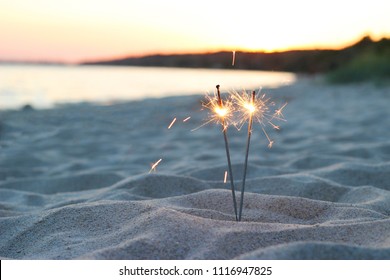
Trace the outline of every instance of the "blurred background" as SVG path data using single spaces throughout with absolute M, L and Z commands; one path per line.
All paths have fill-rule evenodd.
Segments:
M 307 0 L 285 1 L 252 1 L 244 0 L 236 2 L 199 0 L 195 1 L 94 0 L 70 1 L 48 0 L 25 1 L 19 0 L 0 0 L 0 109 L 18 108 L 27 104 L 40 108 L 47 108 L 59 103 L 78 102 L 112 102 L 173 95 L 202 94 L 213 89 L 217 82 L 227 89 L 238 87 L 278 86 L 294 82 L 298 74 L 323 75 L 326 81 L 333 83 L 359 82 L 369 80 L 379 84 L 388 83 L 390 75 L 390 22 L 388 18 L 390 2 L 382 0 L 360 1 L 311 1 Z

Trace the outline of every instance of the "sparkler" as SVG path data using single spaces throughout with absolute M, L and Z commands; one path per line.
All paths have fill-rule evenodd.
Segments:
M 230 181 L 233 200 L 233 203 L 236 221 L 238 221 L 237 210 L 237 205 L 236 201 L 235 192 L 234 182 L 232 169 L 230 157 L 229 146 L 227 134 L 227 129 L 232 117 L 233 113 L 233 105 L 231 100 L 226 100 L 224 104 L 221 99 L 220 90 L 220 86 L 217 84 L 216 89 L 217 96 L 215 92 L 213 97 L 206 95 L 206 98 L 208 102 L 203 104 L 203 106 L 209 109 L 211 113 L 210 114 L 210 119 L 204 124 L 197 128 L 197 129 L 213 121 L 221 124 L 224 137 L 225 147 L 228 165 L 229 175 Z
M 252 133 L 253 115 L 256 110 L 256 107 L 254 106 L 256 94 L 254 90 L 251 96 L 251 102 L 250 102 L 243 104 L 245 109 L 246 109 L 249 116 L 248 128 L 247 139 L 246 150 L 244 166 L 243 179 L 241 190 L 240 206 L 239 213 L 238 221 L 241 221 L 243 204 L 244 195 L 245 189 L 245 185 L 247 169 L 247 165 L 249 153 L 249 149 L 251 136 Z
M 238 108 L 237 110 L 240 114 L 236 126 L 239 131 L 248 120 L 248 126 L 246 150 L 245 156 L 243 177 L 241 191 L 239 214 L 238 221 L 241 221 L 245 188 L 247 168 L 247 164 L 249 155 L 249 150 L 252 131 L 253 121 L 259 122 L 264 133 L 269 143 L 267 147 L 271 148 L 274 142 L 269 136 L 265 129 L 266 124 L 271 125 L 275 130 L 280 128 L 272 122 L 277 121 L 285 121 L 282 111 L 287 104 L 286 103 L 272 114 L 270 112 L 270 107 L 275 106 L 275 103 L 270 101 L 270 99 L 264 93 L 260 98 L 256 98 L 256 92 L 254 91 L 250 94 L 248 94 L 244 91 L 241 95 L 236 92 L 231 93 Z
M 287 103 L 272 113 L 270 108 L 275 106 L 275 103 L 270 101 L 270 99 L 264 94 L 256 98 L 256 93 L 254 90 L 250 95 L 245 91 L 241 94 L 235 91 L 231 92 L 231 97 L 223 102 L 220 93 L 220 87 L 218 84 L 213 96 L 206 94 L 206 102 L 201 105 L 209 110 L 209 120 L 200 126 L 192 130 L 193 131 L 213 121 L 222 125 L 228 166 L 228 171 L 225 171 L 224 182 L 225 184 L 228 176 L 230 179 L 236 221 L 241 221 L 242 215 L 245 187 L 250 145 L 253 123 L 255 121 L 259 122 L 264 133 L 269 143 L 267 147 L 271 148 L 274 142 L 270 138 L 265 129 L 266 125 L 270 125 L 275 129 L 279 129 L 278 125 L 274 124 L 275 121 L 285 121 L 282 111 L 285 107 Z M 239 211 L 237 211 L 237 206 L 232 168 L 231 164 L 229 146 L 227 134 L 227 128 L 232 123 L 239 131 L 242 128 L 248 120 L 248 127 L 246 148 L 242 183 L 241 190 L 240 204 Z
M 235 194 L 235 190 L 233 176 L 232 168 L 231 164 L 229 148 L 227 134 L 227 126 L 225 118 L 230 112 L 229 111 L 229 106 L 225 107 L 224 108 L 223 103 L 220 94 L 220 86 L 218 85 L 216 86 L 218 98 L 218 106 L 215 107 L 215 112 L 218 114 L 222 121 L 223 133 L 224 137 L 225 147 L 227 157 L 229 173 L 229 178 L 230 178 L 233 203 L 235 213 L 235 217 L 237 221 L 238 220 L 237 213 L 237 206 Z
M 232 97 L 237 107 L 236 111 L 240 114 L 237 118 L 237 122 L 235 124 L 236 128 L 240 130 L 246 122 L 250 120 L 257 122 L 261 125 L 262 130 L 266 137 L 269 143 L 268 146 L 272 148 L 274 141 L 270 139 L 268 134 L 265 129 L 266 125 L 270 125 L 274 129 L 278 130 L 281 128 L 273 122 L 278 121 L 285 121 L 282 111 L 288 103 L 286 103 L 280 108 L 275 110 L 273 114 L 271 114 L 271 107 L 275 107 L 275 103 L 271 101 L 269 97 L 264 94 L 257 98 L 253 98 L 253 94 L 257 95 L 254 91 L 252 94 L 248 94 L 244 91 L 241 95 L 237 92 L 232 92 Z M 257 94 L 259 96 L 260 89 Z

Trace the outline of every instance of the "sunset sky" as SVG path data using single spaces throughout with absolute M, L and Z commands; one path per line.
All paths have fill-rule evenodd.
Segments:
M 390 1 L 386 0 L 355 1 L 333 0 L 322 1 L 306 0 L 283 1 L 279 0 L 237 1 L 221 1 L 203 0 L 189 1 L 169 0 L 159 1 L 137 0 L 33 0 L 0 0 L 0 60 L 33 60 L 56 61 L 72 63 L 88 60 L 115 58 L 132 55 L 141 55 L 159 53 L 180 53 L 228 50 L 268 51 L 304 48 L 338 48 L 353 43 L 365 35 L 369 35 L 374 39 L 390 36 Z

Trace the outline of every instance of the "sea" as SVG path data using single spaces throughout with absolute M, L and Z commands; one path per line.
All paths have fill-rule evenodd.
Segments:
M 18 109 L 28 106 L 38 109 L 52 108 L 59 105 L 84 102 L 106 104 L 112 104 L 118 102 L 183 95 L 202 94 L 213 92 L 218 83 L 221 87 L 222 92 L 233 90 L 257 90 L 262 87 L 277 87 L 293 83 L 297 79 L 294 73 L 282 72 L 238 70 L 173 68 L 155 67 L 107 66 L 57 65 L 38 65 L 0 64 L 0 110 L 13 109 Z

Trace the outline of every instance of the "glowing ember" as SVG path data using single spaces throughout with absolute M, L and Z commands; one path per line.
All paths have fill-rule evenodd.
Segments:
M 224 183 L 228 182 L 227 181 L 228 172 L 226 171 L 225 170 L 224 179 Z
M 170 129 L 176 121 L 176 116 L 172 121 L 168 127 L 168 129 Z
M 221 117 L 221 118 L 226 116 L 228 112 L 228 109 L 223 107 L 217 106 L 214 109 L 214 110 L 219 117 Z
M 150 174 L 152 171 L 156 171 L 156 168 L 161 161 L 163 160 L 161 159 L 158 160 L 158 161 L 153 164 L 152 164 L 151 168 L 149 172 Z
M 274 124 L 274 121 L 285 121 L 282 111 L 288 103 L 286 103 L 278 109 L 274 110 L 273 115 L 271 112 L 271 108 L 275 106 L 275 103 L 273 102 L 264 94 L 257 98 L 254 98 L 254 95 L 244 91 L 241 94 L 236 91 L 232 92 L 232 97 L 237 108 L 236 110 L 238 114 L 237 120 L 235 124 L 238 130 L 241 130 L 242 126 L 248 121 L 252 119 L 260 124 L 263 131 L 266 137 L 269 142 L 268 147 L 272 147 L 274 142 L 270 138 L 265 129 L 266 125 L 270 125 L 273 129 L 279 130 L 280 128 L 278 125 Z
M 235 64 L 235 61 L 236 51 L 233 51 L 232 54 L 232 66 L 236 65 Z
M 212 122 L 223 125 L 222 126 L 225 131 L 229 125 L 233 123 L 233 118 L 234 108 L 232 100 L 228 99 L 223 102 L 222 101 L 216 90 L 213 95 L 209 94 L 206 94 L 205 101 L 202 101 L 202 106 L 208 110 L 208 117 L 205 123 L 194 129 L 192 131 L 196 130 Z
M 249 103 L 247 103 L 243 105 L 246 110 L 251 114 L 254 112 L 255 112 L 256 109 L 253 104 Z

